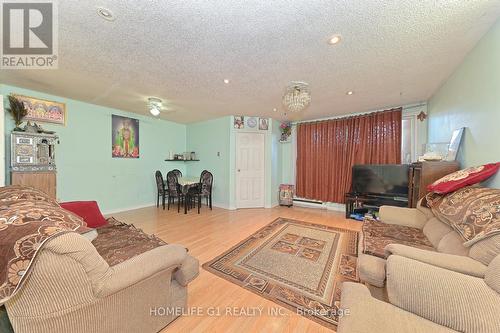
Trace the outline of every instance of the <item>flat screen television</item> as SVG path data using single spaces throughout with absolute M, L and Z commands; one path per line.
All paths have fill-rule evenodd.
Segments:
M 358 194 L 366 194 L 399 197 L 408 197 L 409 165 L 385 164 L 387 165 L 354 165 L 352 172 L 352 192 Z

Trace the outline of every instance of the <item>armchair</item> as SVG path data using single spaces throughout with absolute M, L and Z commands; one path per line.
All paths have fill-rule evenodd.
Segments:
M 345 311 L 349 310 L 349 315 L 340 318 L 338 333 L 385 332 L 454 332 L 458 331 L 467 333 L 488 332 L 497 332 L 500 325 L 500 270 L 500 254 L 491 262 L 484 274 L 484 279 L 448 270 L 397 255 L 391 255 L 387 261 L 387 290 L 390 304 L 383 302 L 372 297 L 364 285 L 352 283 L 344 283 L 342 289 L 341 306 Z
M 198 261 L 189 255 L 183 246 L 171 244 L 158 247 L 110 267 L 89 240 L 76 233 L 67 233 L 50 240 L 40 252 L 29 278 L 18 293 L 6 302 L 6 309 L 15 332 L 34 332 L 38 333 L 65 332 L 157 332 L 177 317 L 187 305 L 187 290 L 186 285 L 198 275 Z

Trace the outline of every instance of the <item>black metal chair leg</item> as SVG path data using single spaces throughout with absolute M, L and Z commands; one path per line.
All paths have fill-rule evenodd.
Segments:
M 159 200 L 160 194 L 158 191 L 157 195 L 157 199 L 156 206 L 158 209 L 159 205 Z
M 162 207 L 164 211 L 165 209 L 165 194 L 163 194 L 162 197 Z
M 198 214 L 200 214 L 201 202 L 201 196 L 202 195 L 198 196 Z
M 212 196 L 210 192 L 209 197 L 209 205 L 211 211 L 212 209 Z

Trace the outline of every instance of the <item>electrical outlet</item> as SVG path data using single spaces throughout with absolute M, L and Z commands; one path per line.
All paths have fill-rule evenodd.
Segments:
M 217 157 L 220 157 L 220 152 L 217 152 Z

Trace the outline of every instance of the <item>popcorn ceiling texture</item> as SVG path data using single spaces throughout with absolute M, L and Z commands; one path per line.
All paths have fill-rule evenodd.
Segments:
M 166 101 L 167 107 L 175 111 L 162 114 L 162 118 L 183 123 L 198 121 L 233 114 L 249 114 L 276 117 L 273 108 L 281 108 L 282 91 L 290 80 L 303 80 L 310 84 L 313 99 L 310 109 L 302 115 L 302 119 L 312 119 L 425 101 L 438 89 L 499 16 L 500 2 L 484 0 L 466 1 L 461 0 L 327 1 L 253 0 L 249 1 L 219 0 L 162 1 L 112 0 L 89 1 L 59 0 L 59 70 L 0 70 L 0 82 L 146 115 L 146 97 L 156 96 Z M 96 14 L 96 6 L 108 8 L 117 16 L 114 22 L 105 21 Z M 342 42 L 336 46 L 326 44 L 333 33 L 342 33 Z M 355 90 L 354 96 L 345 96 L 347 90 Z M 223 78 L 229 78 L 231 83 L 225 86 Z

